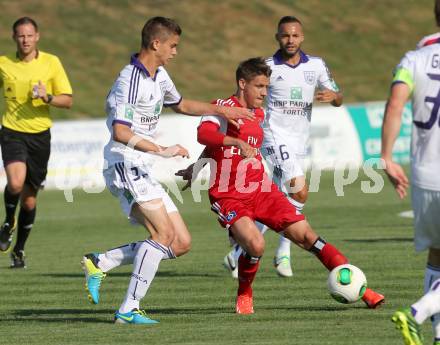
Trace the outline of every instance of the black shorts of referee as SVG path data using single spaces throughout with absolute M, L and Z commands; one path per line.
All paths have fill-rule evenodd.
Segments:
M 37 190 L 43 187 L 47 173 L 47 169 L 50 153 L 50 144 L 51 136 L 50 129 L 37 133 L 25 133 L 16 131 L 3 126 L 0 131 L 0 141 L 3 163 L 4 167 L 13 162 L 24 162 L 27 169 L 25 183 Z

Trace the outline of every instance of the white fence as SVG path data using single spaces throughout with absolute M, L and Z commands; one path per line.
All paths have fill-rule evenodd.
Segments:
M 380 128 L 384 105 L 383 103 L 369 103 L 361 105 L 356 105 L 338 108 L 327 106 L 318 106 L 313 108 L 311 135 L 309 148 L 310 152 L 308 163 L 320 169 L 343 169 L 349 166 L 360 166 L 366 159 L 374 157 L 380 152 Z M 52 151 L 47 175 L 46 187 L 67 190 L 75 188 L 81 188 L 90 192 L 101 192 L 105 185 L 102 177 L 103 157 L 103 147 L 108 142 L 109 134 L 105 125 L 105 118 L 96 120 L 68 121 L 61 121 L 55 122 L 52 131 Z M 190 160 L 179 158 L 168 159 L 158 158 L 154 168 L 154 174 L 160 181 L 165 182 L 175 178 L 174 173 L 195 160 L 204 148 L 196 142 L 196 129 L 199 123 L 199 118 L 176 114 L 170 115 L 166 114 L 161 116 L 157 143 L 165 145 L 169 145 L 179 143 L 188 149 L 191 156 Z M 404 124 L 399 140 L 401 144 L 398 148 L 397 159 L 403 162 L 408 162 L 410 125 L 411 119 Z M 0 176 L 0 183 L 3 187 L 6 182 L 4 171 L 1 167 Z M 379 140 L 379 146 L 372 149 L 371 143 Z

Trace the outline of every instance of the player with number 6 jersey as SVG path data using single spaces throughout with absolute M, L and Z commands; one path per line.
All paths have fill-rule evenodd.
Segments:
M 308 148 L 312 113 L 312 107 L 315 97 L 319 101 L 338 106 L 342 105 L 342 95 L 323 59 L 319 57 L 308 55 L 301 48 L 304 37 L 302 22 L 295 17 L 287 16 L 280 19 L 276 36 L 280 48 L 274 55 L 266 60 L 273 72 L 271 76 L 268 97 L 266 104 L 266 117 L 263 125 L 264 133 L 264 139 L 262 153 L 272 172 L 273 178 L 278 187 L 286 194 L 297 209 L 302 210 L 308 196 L 308 188 L 305 180 L 304 163 Z M 280 276 L 291 276 L 290 257 L 290 242 L 282 236 L 274 258 L 274 264 Z

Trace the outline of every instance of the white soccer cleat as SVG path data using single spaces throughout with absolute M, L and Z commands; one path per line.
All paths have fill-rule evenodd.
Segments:
M 283 256 L 274 257 L 274 265 L 276 269 L 279 276 L 284 277 L 292 277 L 293 275 L 292 269 L 291 267 L 290 256 L 288 255 L 281 255 Z
M 238 279 L 238 265 L 234 258 L 233 251 L 231 251 L 225 256 L 223 262 L 223 266 L 229 271 L 230 271 L 233 278 Z

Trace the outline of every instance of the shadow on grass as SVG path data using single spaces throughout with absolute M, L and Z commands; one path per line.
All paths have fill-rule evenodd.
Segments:
M 32 321 L 48 323 L 90 323 L 113 324 L 112 316 L 114 313 L 114 309 L 79 309 L 55 308 L 53 309 L 28 309 L 12 310 L 8 312 L 8 318 L 1 318 L 0 323 L 17 322 L 27 322 Z M 234 308 L 230 305 L 222 307 L 217 306 L 202 308 L 181 307 L 179 308 L 155 308 L 147 309 L 147 313 L 151 315 L 206 315 L 227 314 L 231 315 L 235 314 Z M 299 312 L 312 311 L 330 313 L 345 311 L 350 311 L 353 309 L 342 306 L 305 307 L 277 306 L 259 306 L 258 311 L 295 311 Z M 105 314 L 105 320 L 104 316 L 96 317 L 96 314 Z
M 187 308 L 183 307 L 179 308 L 157 308 L 147 309 L 147 314 L 169 314 L 176 315 L 180 314 L 195 315 L 227 314 L 235 314 L 235 309 L 233 305 L 229 306 L 221 307 L 191 308 Z M 319 307 L 303 307 L 281 306 L 269 305 L 271 306 L 257 306 L 257 309 L 261 311 L 278 311 L 276 310 L 285 311 L 296 311 L 300 312 L 307 311 L 328 312 L 332 312 L 351 311 L 352 309 L 345 306 Z M 364 309 L 363 306 L 357 306 L 353 309 L 360 308 Z
M 0 324 L 8 322 L 27 322 L 32 321 L 52 323 L 69 323 L 69 322 L 93 323 L 114 324 L 114 320 L 104 320 L 96 318 L 86 317 L 71 318 L 63 316 L 58 317 L 49 318 L 41 317 L 28 317 L 24 318 L 6 319 L 0 320 Z
M 33 309 L 11 310 L 8 312 L 8 316 L 12 316 L 16 318 L 5 319 L 1 317 L 0 323 L 4 322 L 19 321 L 31 321 L 54 322 L 70 321 L 71 322 L 90 322 L 109 323 L 113 322 L 110 318 L 115 313 L 115 309 L 56 309 Z M 146 308 L 147 314 L 186 315 L 198 315 L 217 314 L 234 313 L 234 309 L 230 307 L 212 307 L 200 308 L 183 307 L 179 308 Z M 109 320 L 104 320 L 101 318 L 88 316 L 84 316 L 84 314 L 105 314 L 109 316 Z
M 9 316 L 13 316 L 15 318 L 0 319 L 0 323 L 9 322 L 37 321 L 40 322 L 80 322 L 103 323 L 113 323 L 112 315 L 116 312 L 112 309 L 22 309 L 20 310 L 13 310 L 8 313 Z M 84 314 L 104 314 L 108 315 L 108 319 L 104 319 L 90 316 L 84 316 Z M 73 315 L 79 315 L 76 317 Z
M 404 237 L 400 238 L 396 237 L 397 238 L 384 238 L 364 239 L 346 239 L 342 240 L 345 242 L 360 243 L 379 243 L 402 242 L 413 242 L 413 238 L 412 237 L 408 238 Z

